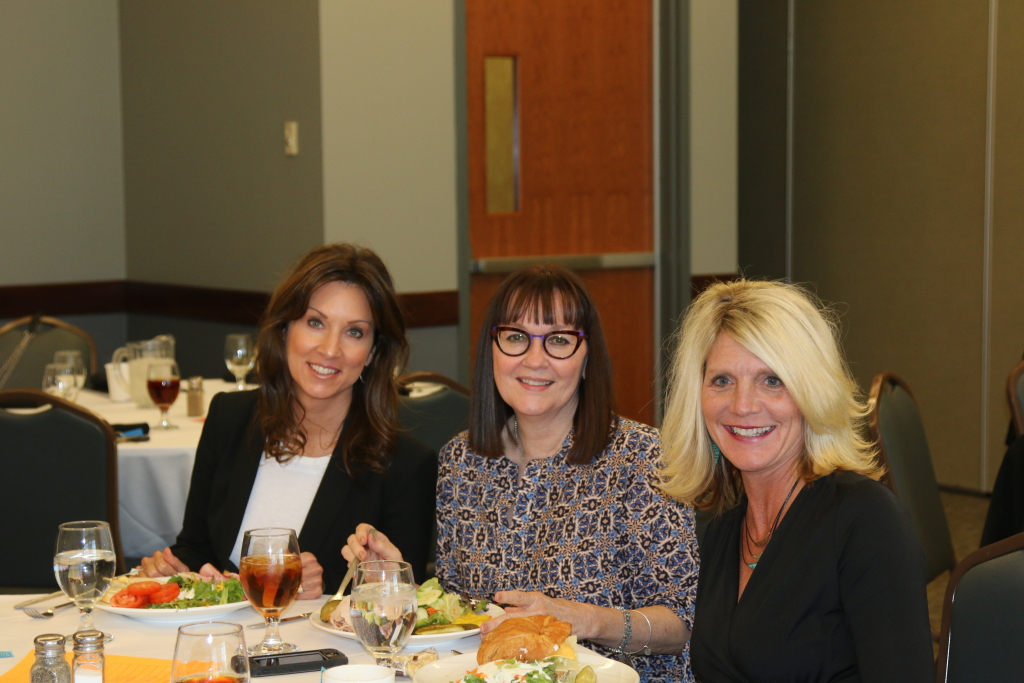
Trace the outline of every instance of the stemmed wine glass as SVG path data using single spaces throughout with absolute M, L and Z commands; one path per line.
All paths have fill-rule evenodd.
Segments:
M 225 362 L 229 371 L 235 376 L 237 384 L 236 391 L 245 390 L 245 377 L 252 370 L 255 360 L 255 353 L 253 340 L 250 334 L 227 334 L 224 352 Z
M 353 576 L 353 587 L 350 598 L 350 610 L 351 622 L 359 639 L 375 658 L 377 664 L 381 666 L 392 666 L 392 660 L 405 644 L 414 629 L 417 609 L 416 587 L 411 566 L 406 562 L 380 560 L 363 562 L 357 566 Z
M 302 568 L 298 542 L 294 530 L 283 528 L 262 528 L 244 531 L 241 545 L 240 578 L 246 596 L 252 606 L 264 616 L 267 626 L 262 642 L 248 650 L 251 655 L 278 654 L 296 650 L 297 646 L 283 641 L 279 632 L 280 615 L 294 603 L 302 581 Z
M 178 395 L 180 387 L 180 372 L 174 359 L 162 358 L 151 359 L 147 369 L 147 386 L 148 392 L 153 401 L 161 410 L 161 422 L 157 425 L 152 426 L 152 429 L 160 429 L 164 430 L 177 429 L 177 425 L 171 424 L 168 419 L 168 410 L 175 401 Z
M 54 569 L 58 584 L 66 595 L 76 604 L 80 611 L 79 631 L 94 630 L 91 610 L 106 591 L 115 573 L 116 558 L 109 523 L 102 521 L 78 521 L 60 524 L 54 560 Z
M 170 683 L 247 683 L 251 677 L 242 627 L 238 624 L 223 622 L 206 622 L 183 625 L 179 627 L 171 668 Z

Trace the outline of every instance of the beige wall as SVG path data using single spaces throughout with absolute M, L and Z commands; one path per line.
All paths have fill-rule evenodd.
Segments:
M 123 0 L 120 4 L 123 81 L 128 278 L 134 280 L 244 290 L 270 291 L 295 257 L 323 241 L 323 218 L 320 115 L 320 62 L 317 0 L 250 0 L 246 2 L 198 0 Z M 283 122 L 299 122 L 299 155 L 284 155 Z
M 320 0 L 321 73 L 322 77 L 324 241 L 354 241 L 374 249 L 385 259 L 401 292 L 457 289 L 453 8 L 452 0 L 377 0 L 373 2 Z
M 690 83 L 691 273 L 698 274 L 737 272 L 737 37 L 738 21 L 736 0 L 690 0 Z
M 1013 219 L 1020 217 L 1020 173 L 996 195 L 1004 227 L 996 233 L 1012 251 L 996 257 L 992 317 L 1015 322 L 994 330 L 988 347 L 984 341 L 986 100 L 988 37 L 988 3 L 971 0 L 909 1 L 869 0 L 857 3 L 797 3 L 795 31 L 793 237 L 794 280 L 813 283 L 822 298 L 840 304 L 847 353 L 865 391 L 875 373 L 889 369 L 908 381 L 920 405 L 940 483 L 988 489 L 1001 453 L 1008 415 L 991 388 L 987 406 L 981 401 L 985 382 L 1007 372 L 993 356 L 990 373 L 983 366 L 984 353 L 1006 342 L 1018 355 L 1023 347 L 1020 269 L 1009 271 L 1022 245 L 1019 228 L 1011 239 Z M 997 157 L 1012 165 L 1022 138 L 1017 134 L 1013 148 L 1004 139 Z M 1017 127 L 1023 108 L 1006 112 Z M 991 435 L 983 452 L 983 428 Z M 1012 68 L 1020 77 L 1020 54 Z M 1018 46 L 1024 38 L 1023 30 L 1015 35 Z
M 122 279 L 125 275 L 124 220 L 118 37 L 118 9 L 116 0 L 72 2 L 65 0 L 0 0 L 0 285 Z

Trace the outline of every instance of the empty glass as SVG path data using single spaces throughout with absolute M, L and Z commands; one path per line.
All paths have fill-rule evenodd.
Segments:
M 78 392 L 78 386 L 74 368 L 70 365 L 62 363 L 52 363 L 45 366 L 42 387 L 44 392 L 57 396 L 71 402 L 76 400 Z
M 227 368 L 235 376 L 237 384 L 236 391 L 245 390 L 245 376 L 254 368 L 255 356 L 255 349 L 252 337 L 248 334 L 227 334 L 225 342 L 224 356 Z
M 242 627 L 238 624 L 223 622 L 207 622 L 183 625 L 179 627 L 171 668 L 170 683 L 245 683 L 249 680 L 250 672 Z
M 84 388 L 87 377 L 87 369 L 81 352 L 77 350 L 62 350 L 56 352 L 54 356 L 54 363 L 70 365 L 73 369 L 76 381 L 77 389 L 79 391 Z

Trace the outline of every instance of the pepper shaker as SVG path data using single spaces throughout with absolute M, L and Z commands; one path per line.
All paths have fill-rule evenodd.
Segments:
M 199 376 L 188 378 L 187 416 L 192 417 L 201 417 L 204 413 L 204 401 L 203 378 Z
M 30 683 L 71 683 L 71 669 L 65 658 L 65 636 L 58 634 L 44 634 L 34 638 L 35 652 L 35 662 L 31 668 L 30 675 Z

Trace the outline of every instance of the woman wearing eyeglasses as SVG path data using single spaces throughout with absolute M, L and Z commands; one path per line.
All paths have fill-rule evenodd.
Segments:
M 506 604 L 512 616 L 549 614 L 572 624 L 574 635 L 606 652 L 631 654 L 643 681 L 692 680 L 687 649 L 693 614 L 698 562 L 692 507 L 677 504 L 660 492 L 654 468 L 660 463 L 660 442 L 657 430 L 614 414 L 611 368 L 597 310 L 582 280 L 562 267 L 541 264 L 510 275 L 491 300 L 479 339 L 469 429 L 445 446 L 440 455 L 437 503 L 438 531 L 437 574 L 445 589 Z M 398 549 L 362 524 L 342 552 L 348 557 L 397 559 Z M 500 619 L 484 623 L 484 633 L 495 627 Z

